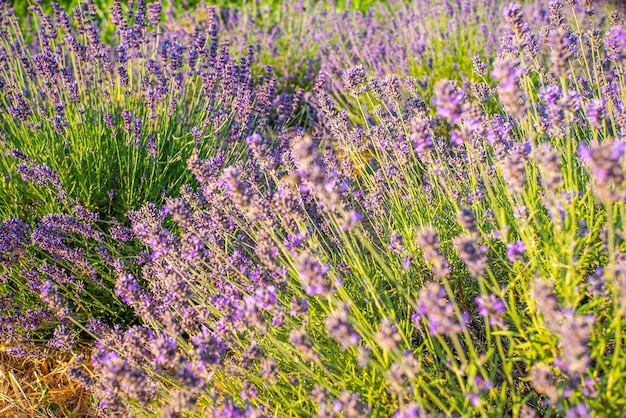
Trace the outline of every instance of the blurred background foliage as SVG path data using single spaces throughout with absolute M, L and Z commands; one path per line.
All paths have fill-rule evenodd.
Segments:
M 162 0 L 164 10 L 168 11 L 175 14 L 181 13 L 194 8 L 201 3 L 223 7 L 245 7 L 249 9 L 268 7 L 277 8 L 284 4 L 284 0 L 255 0 L 251 1 L 243 0 L 215 0 L 211 1 L 193 0 Z M 363 11 L 367 10 L 377 0 L 336 0 L 334 1 L 322 1 L 327 5 L 341 10 L 348 9 L 357 9 Z M 26 16 L 28 13 L 28 6 L 36 1 L 13 0 L 15 11 L 18 16 Z M 94 3 L 101 14 L 101 18 L 105 17 L 114 0 L 94 0 Z M 56 0 L 56 2 L 69 10 L 80 4 L 82 0 Z M 42 0 L 41 4 L 44 9 L 50 11 L 52 0 Z M 120 0 L 124 4 L 130 4 L 135 0 Z M 314 3 L 320 3 L 320 1 L 314 1 Z

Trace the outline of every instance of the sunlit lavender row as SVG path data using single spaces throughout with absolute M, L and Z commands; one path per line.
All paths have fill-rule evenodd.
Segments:
M 93 410 L 102 416 L 223 417 L 621 417 L 626 407 L 626 240 L 625 223 L 626 25 L 617 6 L 594 1 L 557 0 L 518 3 L 420 0 L 372 3 L 366 12 L 315 2 L 271 2 L 227 8 L 203 7 L 174 14 L 152 1 L 115 2 L 108 12 L 89 1 L 68 12 L 60 6 L 31 6 L 27 19 L 15 17 L 11 7 L 3 3 L 0 22 L 0 337 L 13 357 L 43 358 L 53 350 L 72 351 L 80 343 L 94 349 L 68 373 L 93 393 Z

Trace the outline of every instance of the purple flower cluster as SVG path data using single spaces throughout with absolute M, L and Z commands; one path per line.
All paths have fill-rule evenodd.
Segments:
M 424 254 L 425 260 L 433 263 L 433 272 L 437 277 L 442 279 L 447 277 L 450 274 L 452 267 L 440 251 L 440 244 L 438 236 L 436 232 L 433 228 L 424 228 L 418 234 L 417 241 Z
M 297 268 L 298 276 L 303 285 L 304 291 L 309 295 L 326 295 L 332 292 L 332 284 L 328 276 L 329 268 L 320 264 L 317 259 L 303 252 L 297 259 Z
M 515 242 L 507 245 L 507 257 L 510 262 L 514 262 L 522 259 L 526 251 L 526 246 L 522 240 L 518 240 Z
M 17 262 L 26 254 L 26 250 L 31 241 L 30 236 L 31 231 L 29 226 L 17 218 L 11 218 L 0 223 L 0 265 L 8 268 L 13 264 Z
M 622 159 L 626 149 L 623 142 L 619 141 L 609 141 L 589 147 L 582 144 L 579 150 L 579 157 L 589 166 L 594 187 L 594 191 L 599 200 L 608 203 L 625 199 L 624 192 L 621 187 L 626 178 L 622 165 Z
M 478 311 L 479 315 L 487 319 L 490 326 L 496 326 L 503 329 L 507 328 L 503 318 L 503 315 L 505 311 L 505 304 L 493 294 L 489 294 L 489 297 L 481 296 L 476 297 L 475 301 L 478 307 Z
M 476 242 L 476 238 L 472 236 L 459 236 L 455 241 L 455 246 L 459 252 L 459 255 L 465 264 L 471 276 L 475 278 L 482 277 L 485 273 L 487 265 L 486 264 L 488 259 L 487 254 L 487 247 Z
M 432 335 L 444 335 L 451 336 L 459 334 L 465 330 L 464 317 L 460 321 L 454 310 L 453 306 L 447 298 L 446 291 L 442 286 L 432 282 L 427 284 L 424 288 L 420 290 L 417 302 L 417 310 L 412 317 L 413 322 L 418 325 L 423 321 L 428 327 L 428 332 Z
M 343 304 L 326 317 L 325 324 L 327 329 L 332 338 L 340 344 L 343 350 L 345 350 L 358 345 L 361 339 L 348 318 L 349 312 L 349 308 L 347 305 Z
M 83 120 L 91 121 L 107 149 L 122 150 L 142 169 L 124 176 L 112 169 L 98 191 L 103 195 L 85 206 L 68 198 L 84 183 L 61 184 L 69 170 L 55 170 L 18 150 L 8 152 L 24 181 L 52 188 L 65 210 L 42 214 L 30 225 L 12 216 L 0 224 L 0 287 L 19 287 L 39 294 L 45 308 L 29 310 L 19 304 L 20 295 L 0 299 L 0 337 L 21 345 L 40 327 L 50 332 L 48 347 L 70 351 L 82 324 L 97 340 L 91 360 L 95 379 L 77 372 L 75 376 L 96 395 L 102 415 L 144 414 L 233 416 L 302 415 L 357 417 L 372 414 L 400 417 L 476 414 L 562 415 L 585 416 L 613 406 L 623 389 L 615 325 L 626 308 L 624 257 L 617 253 L 625 238 L 604 217 L 619 223 L 623 202 L 624 107 L 620 72 L 624 59 L 621 23 L 614 18 L 601 49 L 601 21 L 591 20 L 591 3 L 566 2 L 574 13 L 587 12 L 573 29 L 560 0 L 546 5 L 496 7 L 496 1 L 439 2 L 426 11 L 396 2 L 393 16 L 380 7 L 363 14 L 305 11 L 302 3 L 285 5 L 285 11 L 299 10 L 301 21 L 318 24 L 314 34 L 305 26 L 295 48 L 316 41 L 325 55 L 284 69 L 259 68 L 258 57 L 280 63 L 285 25 L 259 34 L 260 23 L 236 9 L 206 9 L 206 20 L 191 16 L 193 32 L 161 26 L 162 4 L 136 0 L 126 6 L 115 0 L 112 10 L 113 46 L 102 43 L 92 2 L 79 6 L 72 17 L 56 5 L 54 20 L 33 7 L 39 26 L 38 46 L 1 43 L 0 60 L 20 68 L 0 74 L 8 134 L 33 131 L 41 113 L 47 115 L 38 128 L 61 140 L 65 156 L 77 151 Z M 459 49 L 458 41 L 480 33 L 482 51 Z M 0 12 L 0 31 L 9 30 L 10 15 Z M 448 258 L 455 251 L 463 268 L 453 270 Z M 265 50 L 241 46 L 256 36 Z M 174 164 L 185 174 L 160 176 Z M 231 38 L 218 41 L 218 32 L 224 28 Z M 307 92 L 290 89 L 298 81 Z M 471 322 L 467 310 L 482 318 Z M 457 55 L 458 63 L 440 59 Z

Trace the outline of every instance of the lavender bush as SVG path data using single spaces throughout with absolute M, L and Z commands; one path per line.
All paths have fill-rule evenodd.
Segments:
M 135 323 L 77 317 L 77 303 L 69 301 L 62 276 L 52 276 L 53 264 L 39 267 L 52 279 L 38 282 L 45 307 L 29 315 L 45 325 L 47 310 L 59 321 L 50 344 L 64 349 L 72 342 L 71 333 L 80 330 L 95 337 L 91 375 L 76 369 L 73 376 L 93 391 L 103 416 L 303 416 L 308 417 L 415 416 L 620 416 L 624 411 L 625 363 L 622 323 L 626 310 L 624 236 L 624 67 L 626 55 L 626 27 L 620 13 L 605 14 L 595 3 L 568 1 L 529 5 L 485 3 L 484 16 L 495 16 L 498 38 L 487 47 L 485 37 L 472 34 L 479 55 L 463 59 L 468 68 L 450 68 L 425 81 L 401 72 L 377 74 L 365 63 L 347 62 L 338 88 L 333 72 L 320 71 L 307 98 L 308 123 L 283 123 L 278 109 L 271 130 L 257 128 L 240 136 L 242 155 L 234 159 L 226 143 L 218 152 L 189 155 L 186 174 L 195 180 L 162 202 L 148 200 L 128 213 L 129 229 L 117 224 L 104 232 L 90 227 L 89 211 L 74 203 L 74 216 L 47 215 L 35 228 L 13 217 L 4 221 L 0 262 L 11 267 L 28 259 L 29 246 L 37 244 L 59 261 L 94 241 L 107 243 L 103 269 L 120 304 L 133 311 Z M 58 253 L 41 245 L 62 243 L 74 234 L 82 238 Z M 437 29 L 443 22 L 428 14 L 416 24 Z M 54 241 L 45 237 L 63 221 L 65 236 Z M 432 48 L 440 63 L 452 61 L 447 51 Z M 14 327 L 30 330 L 26 319 L 9 323 Z M 19 310 L 7 297 L 2 301 L 12 313 Z M 133 241 L 138 253 L 129 258 L 127 244 Z M 454 9 L 473 11 L 466 3 L 454 4 Z M 62 181 L 48 183 L 63 191 Z
M 3 310 L 3 335 L 9 342 L 56 323 L 54 310 L 42 310 L 37 301 L 48 298 L 50 278 L 75 314 L 74 320 L 83 323 L 90 318 L 112 318 L 123 323 L 137 321 L 114 293 L 114 259 L 134 257 L 141 250 L 128 228 L 127 213 L 148 201 L 161 205 L 166 196 L 176 196 L 182 186 L 194 180 L 186 161 L 219 155 L 231 163 L 244 155 L 246 138 L 255 132 L 268 132 L 294 122 L 299 97 L 285 93 L 278 97 L 271 68 L 258 77 L 252 75 L 253 51 L 238 59 L 230 55 L 228 39 L 219 40 L 216 16 L 205 31 L 174 39 L 160 28 L 161 4 L 140 1 L 127 10 L 117 1 L 112 9 L 115 39 L 104 42 L 93 2 L 87 2 L 76 8 L 71 16 L 55 3 L 53 16 L 46 15 L 39 6 L 32 6 L 33 32 L 23 32 L 9 5 L 3 2 L 0 19 L 2 67 L 0 101 L 0 169 L 2 173 L 0 192 L 1 239 L 0 294 L 12 296 L 12 303 Z M 22 327 L 23 314 L 36 308 L 38 321 Z
M 258 82 L 253 78 L 250 68 L 255 58 L 250 48 L 239 61 L 229 55 L 228 39 L 220 40 L 215 16 L 209 17 L 206 31 L 171 39 L 159 26 L 162 11 L 158 2 L 147 6 L 142 0 L 134 9 L 124 10 L 118 1 L 111 11 L 116 36 L 111 44 L 102 42 L 94 5 L 90 1 L 75 9 L 71 17 L 57 5 L 54 16 L 45 15 L 38 6 L 31 9 L 36 32 L 23 34 L 9 8 L 2 11 L 3 32 L 2 57 L 5 70 L 2 79 L 2 130 L 4 151 L 1 161 L 3 173 L 2 215 L 39 215 L 65 208 L 58 201 L 69 195 L 80 200 L 87 208 L 109 216 L 122 216 L 146 201 L 158 201 L 161 196 L 174 192 L 192 179 L 184 168 L 188 158 L 195 152 L 204 159 L 223 147 L 230 158 L 241 152 L 242 141 L 256 130 L 266 130 L 271 114 L 274 97 L 272 75 L 268 73 Z M 46 195 L 40 185 L 48 185 L 55 193 Z

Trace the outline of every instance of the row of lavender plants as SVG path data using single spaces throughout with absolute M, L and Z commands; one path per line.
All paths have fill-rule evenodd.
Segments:
M 2 166 L 6 173 L 0 194 L 1 337 L 13 343 L 13 355 L 38 356 L 34 341 L 66 351 L 83 339 L 96 342 L 88 367 L 75 367 L 72 376 L 93 391 L 102 416 L 393 416 L 397 418 L 429 416 L 619 416 L 623 414 L 626 370 L 622 325 L 626 313 L 624 153 L 626 34 L 623 17 L 589 1 L 501 5 L 497 2 L 418 2 L 373 7 L 365 16 L 304 3 L 258 14 L 209 8 L 190 17 L 193 31 L 172 20 L 162 25 L 160 4 L 138 1 L 132 10 L 116 4 L 111 12 L 117 39 L 103 43 L 93 6 L 88 2 L 69 15 L 57 6 L 53 18 L 33 7 L 33 32 L 24 33 L 8 7 L 2 11 Z

